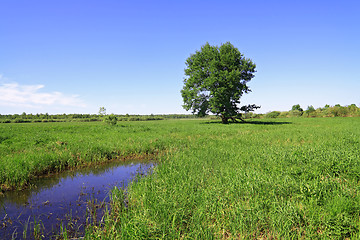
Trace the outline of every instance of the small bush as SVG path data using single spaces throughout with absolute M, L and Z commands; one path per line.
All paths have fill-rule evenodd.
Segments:
M 110 125 L 116 125 L 117 123 L 117 117 L 113 114 L 109 115 L 107 115 L 104 120 L 104 122 L 108 123 Z
M 13 123 L 23 123 L 30 122 L 30 121 L 23 119 L 17 118 L 13 120 Z
M 278 111 L 273 111 L 271 112 L 266 114 L 265 117 L 268 118 L 277 118 L 280 114 L 280 112 Z
M 128 121 L 138 121 L 142 120 L 138 117 L 132 117 L 128 118 Z
M 282 111 L 278 117 L 280 118 L 284 118 L 289 117 L 289 112 L 287 111 L 283 111 L 283 113 Z
M 290 116 L 293 117 L 298 117 L 302 116 L 303 112 L 298 110 L 293 110 L 289 111 Z
M 258 119 L 263 119 L 265 115 L 266 114 L 254 114 L 253 118 Z

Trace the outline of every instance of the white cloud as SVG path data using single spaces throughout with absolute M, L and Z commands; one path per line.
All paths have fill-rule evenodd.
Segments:
M 45 106 L 54 106 L 52 105 L 83 107 L 87 107 L 84 103 L 79 97 L 78 95 L 66 95 L 60 92 L 39 92 L 39 90 L 44 88 L 44 85 L 21 85 L 17 83 L 2 83 L 0 86 L 0 105 L 4 106 L 19 107 L 24 107 L 39 108 Z M 0 79 L 3 77 L 0 75 Z

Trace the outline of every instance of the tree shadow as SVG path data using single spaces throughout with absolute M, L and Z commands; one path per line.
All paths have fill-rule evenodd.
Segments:
M 292 124 L 292 122 L 285 122 L 267 121 L 249 121 L 243 120 L 245 121 L 236 121 L 238 122 L 229 121 L 229 123 L 223 125 L 240 124 L 246 124 L 263 125 L 281 125 Z M 204 122 L 201 124 L 224 124 L 220 121 L 206 121 L 208 122 Z
M 241 123 L 246 124 L 264 125 L 281 125 L 292 124 L 292 122 L 285 122 L 287 121 L 282 122 L 266 121 L 245 121 L 243 122 L 237 122 L 241 124 Z

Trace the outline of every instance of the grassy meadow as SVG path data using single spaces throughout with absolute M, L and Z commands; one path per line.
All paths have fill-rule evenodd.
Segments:
M 141 178 L 131 184 L 126 191 L 114 189 L 111 196 L 111 209 L 100 225 L 88 226 L 85 238 L 114 239 L 360 239 L 360 118 L 289 118 L 281 119 L 249 120 L 245 123 L 222 125 L 219 121 L 205 120 L 176 120 L 137 122 L 121 122 L 112 127 L 100 122 L 78 123 L 34 123 L 0 124 L 0 182 L 2 190 L 29 185 L 34 176 L 114 159 L 124 159 L 132 157 L 156 156 L 159 163 L 152 174 Z

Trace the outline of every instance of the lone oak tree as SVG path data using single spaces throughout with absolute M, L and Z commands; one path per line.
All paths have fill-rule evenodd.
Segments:
M 235 118 L 241 118 L 240 111 L 252 111 L 256 108 L 260 108 L 254 104 L 240 107 L 239 108 L 240 98 L 243 94 L 251 91 L 247 85 L 246 85 L 254 76 L 256 66 L 251 60 L 244 57 L 242 53 L 229 42 L 219 46 L 212 46 L 208 43 L 201 47 L 201 50 L 191 55 L 186 61 L 185 75 L 187 76 L 184 81 L 184 86 L 181 92 L 184 103 L 183 107 L 187 110 L 192 109 L 193 113 L 197 113 L 199 116 L 203 116 L 211 112 L 221 117 L 223 123 L 228 123 L 229 118 L 235 121 Z

